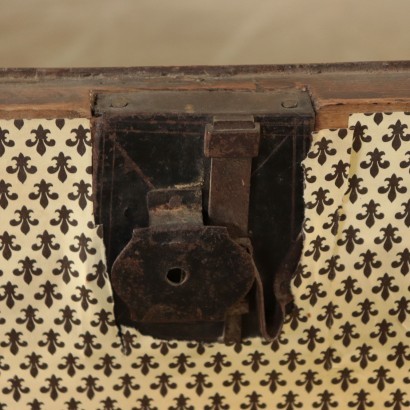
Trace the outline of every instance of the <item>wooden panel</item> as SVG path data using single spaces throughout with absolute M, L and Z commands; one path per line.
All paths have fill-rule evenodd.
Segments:
M 316 129 L 346 127 L 349 113 L 356 112 L 383 111 L 410 111 L 410 62 L 393 62 L 389 63 L 369 63 L 317 65 L 206 67 L 164 67 L 73 69 L 5 69 L 0 72 L 0 118 L 23 117 L 27 118 L 46 117 L 91 117 L 90 96 L 97 92 L 105 91 L 144 90 L 230 90 L 257 91 L 292 88 L 305 89 L 309 91 L 317 114 Z

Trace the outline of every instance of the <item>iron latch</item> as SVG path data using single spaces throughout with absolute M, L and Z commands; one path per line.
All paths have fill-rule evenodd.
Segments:
M 238 342 L 242 337 L 259 335 L 272 340 L 279 332 L 283 318 L 284 306 L 291 300 L 287 286 L 298 255 L 293 245 L 300 230 L 303 213 L 301 205 L 302 177 L 298 165 L 307 150 L 314 116 L 309 97 L 303 91 L 289 90 L 281 93 L 207 92 L 140 92 L 119 95 L 103 94 L 96 95 L 95 122 L 97 144 L 94 152 L 95 206 L 97 222 L 104 225 L 107 259 L 115 294 L 117 323 L 136 327 L 142 332 L 156 337 L 208 341 Z M 116 104 L 119 98 L 127 103 Z M 291 106 L 285 101 L 295 101 Z

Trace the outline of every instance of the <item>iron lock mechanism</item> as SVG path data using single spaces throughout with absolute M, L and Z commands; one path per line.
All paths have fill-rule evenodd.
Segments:
M 215 116 L 212 123 L 206 126 L 204 144 L 205 155 L 211 158 L 210 188 L 208 210 L 208 225 L 203 224 L 201 189 L 193 190 L 153 190 L 148 193 L 149 228 L 134 229 L 132 238 L 115 261 L 112 268 L 112 284 L 119 297 L 126 303 L 133 321 L 145 323 L 180 323 L 225 322 L 223 335 L 226 342 L 241 340 L 241 314 L 250 312 L 246 298 L 255 280 L 256 270 L 251 254 L 241 243 L 246 243 L 248 228 L 248 214 L 251 166 L 252 157 L 257 156 L 259 149 L 260 127 L 251 116 Z
M 296 196 L 301 187 L 301 179 L 297 165 L 306 150 L 305 132 L 310 129 L 313 113 L 302 92 L 293 92 L 286 99 L 298 97 L 298 103 L 292 105 L 293 113 L 288 113 L 277 94 L 263 97 L 253 109 L 260 112 L 255 116 L 243 113 L 243 95 L 206 93 L 186 96 L 192 103 L 184 105 L 184 110 L 192 111 L 201 106 L 200 113 L 175 114 L 163 100 L 150 103 L 162 112 L 133 112 L 141 102 L 133 94 L 119 114 L 106 95 L 96 96 L 96 112 L 97 148 L 94 153 L 95 199 L 97 222 L 104 224 L 107 260 L 115 296 L 117 321 L 121 324 L 138 328 L 142 333 L 165 339 L 238 342 L 244 337 L 259 335 L 271 341 L 279 334 L 286 306 L 292 299 L 289 289 L 290 279 L 296 266 L 301 246 L 301 238 L 297 234 L 301 220 L 297 209 Z M 263 193 L 270 177 L 275 181 L 275 153 L 283 147 L 288 138 L 291 143 L 290 162 L 285 162 L 285 169 L 291 178 L 288 182 L 291 215 L 282 221 L 275 220 L 287 209 L 274 209 L 272 215 L 264 214 L 276 193 L 274 188 Z M 291 130 L 292 135 L 272 135 L 272 123 Z M 276 238 L 277 233 L 270 231 L 274 225 L 287 234 L 284 238 Z M 274 241 L 270 253 L 264 240 Z M 266 197 L 266 203 L 260 202 L 261 191 Z M 177 96 L 164 93 L 171 100 Z M 292 120 L 279 116 L 277 111 Z

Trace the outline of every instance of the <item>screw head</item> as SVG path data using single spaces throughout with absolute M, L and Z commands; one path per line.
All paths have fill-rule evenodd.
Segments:
M 128 105 L 128 101 L 125 98 L 121 97 L 116 97 L 111 100 L 110 107 L 115 108 L 123 108 L 127 106 Z
M 296 108 L 298 105 L 298 101 L 296 100 L 283 100 L 281 104 L 283 108 Z

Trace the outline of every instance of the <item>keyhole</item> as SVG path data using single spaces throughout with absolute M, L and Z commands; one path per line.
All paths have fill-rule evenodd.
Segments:
M 174 268 L 169 269 L 166 275 L 166 279 L 168 283 L 174 286 L 178 286 L 182 284 L 186 281 L 188 276 L 187 272 L 182 269 L 183 268 L 176 267 Z

